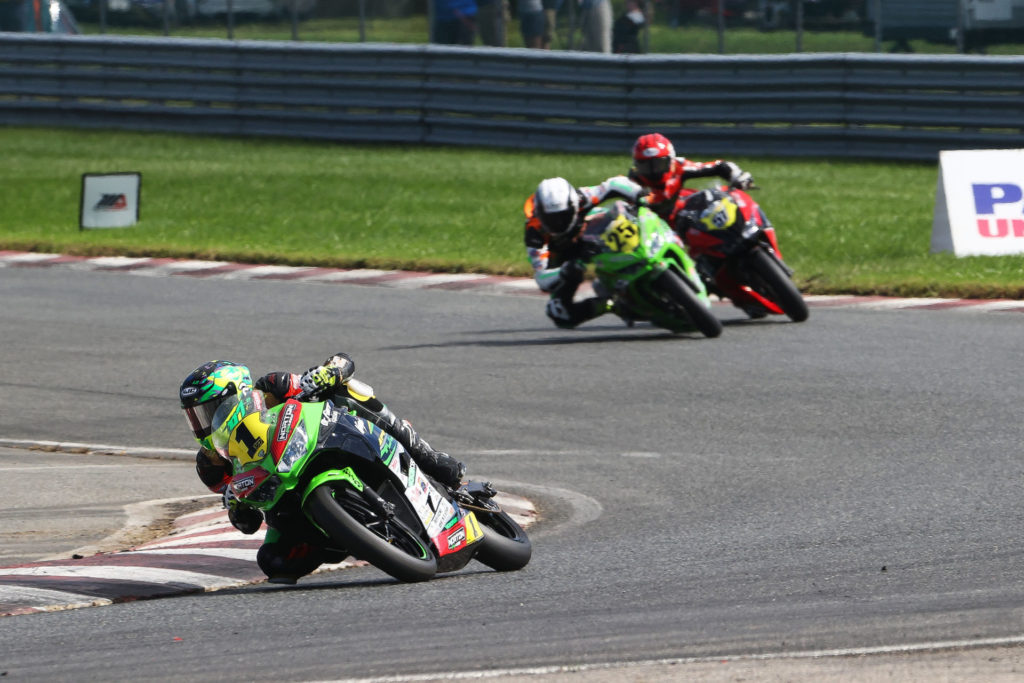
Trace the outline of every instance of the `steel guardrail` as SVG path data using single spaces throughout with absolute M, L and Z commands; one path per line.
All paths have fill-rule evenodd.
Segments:
M 772 55 L 609 55 L 551 51 L 370 43 L 323 43 L 97 36 L 70 36 L 0 33 L 0 124 L 167 131 L 222 135 L 262 135 L 339 141 L 458 145 L 579 152 L 626 152 L 638 134 L 660 130 L 689 155 L 799 156 L 934 160 L 941 149 L 1024 147 L 1024 57 L 893 55 L 848 53 Z

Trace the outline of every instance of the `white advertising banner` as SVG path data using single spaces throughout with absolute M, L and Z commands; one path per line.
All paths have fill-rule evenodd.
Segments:
M 957 256 L 1024 254 L 1024 149 L 1009 150 L 969 150 L 941 151 L 934 213 L 931 252 L 951 251 Z
M 139 213 L 141 174 L 136 172 L 129 173 L 95 174 L 83 174 L 80 211 L 80 229 L 95 228 L 118 228 L 134 226 L 138 221 Z

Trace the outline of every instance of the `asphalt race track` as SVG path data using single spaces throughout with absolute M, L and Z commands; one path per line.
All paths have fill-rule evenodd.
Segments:
M 530 529 L 535 558 L 521 573 L 497 574 L 477 565 L 423 584 L 401 585 L 371 567 L 315 575 L 290 588 L 266 585 L 0 619 L 0 674 L 12 680 L 427 680 L 515 673 L 520 678 L 547 673 L 631 680 L 626 661 L 662 668 L 642 681 L 685 677 L 691 663 L 771 661 L 783 656 L 831 657 L 852 668 L 872 653 L 916 653 L 913 662 L 989 645 L 1007 662 L 1005 681 L 1018 677 L 1024 630 L 1024 576 L 1021 571 L 1020 346 L 1024 317 L 1007 307 L 894 310 L 813 306 L 808 322 L 748 321 L 730 306 L 715 306 L 726 327 L 718 340 L 625 326 L 610 316 L 571 331 L 556 330 L 543 315 L 543 298 L 471 291 L 177 276 L 146 277 L 68 268 L 3 267 L 0 271 L 3 311 L 0 329 L 0 437 L 187 449 L 191 444 L 176 402 L 177 384 L 199 362 L 218 357 L 247 362 L 255 372 L 304 369 L 343 349 L 355 356 L 357 374 L 436 446 L 468 461 L 472 478 L 491 478 L 533 501 L 543 518 Z M 111 477 L 110 485 L 162 498 L 159 480 Z

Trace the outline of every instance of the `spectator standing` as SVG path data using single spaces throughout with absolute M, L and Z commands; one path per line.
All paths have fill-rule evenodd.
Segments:
M 613 23 L 612 40 L 612 48 L 614 53 L 621 54 L 637 54 L 642 52 L 640 37 L 640 33 L 647 21 L 641 5 L 634 0 L 630 0 L 626 3 L 625 12 Z
M 509 0 L 477 0 L 477 24 L 482 43 L 487 46 L 500 47 L 507 47 L 507 28 L 511 20 Z
M 435 4 L 434 23 L 432 33 L 432 43 L 458 45 L 473 45 L 476 37 L 477 0 L 434 0 Z
M 518 5 L 521 33 L 525 47 L 539 49 L 543 47 L 546 20 L 545 19 L 543 0 L 519 0 Z
M 582 51 L 611 53 L 613 15 L 610 0 L 580 0 L 581 20 L 583 39 Z
M 557 14 L 563 4 L 563 0 L 542 0 L 542 6 L 545 19 L 545 25 L 541 47 L 544 49 L 551 49 L 554 41 L 556 28 Z

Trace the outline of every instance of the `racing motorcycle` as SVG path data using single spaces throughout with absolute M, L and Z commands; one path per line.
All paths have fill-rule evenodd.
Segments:
M 791 277 L 793 272 L 782 259 L 774 230 L 756 202 L 743 190 L 723 187 L 695 192 L 685 198 L 675 220 L 677 231 L 685 241 L 709 292 L 730 300 L 754 319 L 771 314 L 784 314 L 796 323 L 806 320 L 809 314 L 807 305 Z
M 621 200 L 610 206 L 596 208 L 588 214 L 580 239 L 595 268 L 595 290 L 612 298 L 614 312 L 631 325 L 639 319 L 676 332 L 698 330 L 707 337 L 718 337 L 722 331 L 722 324 L 710 310 L 710 300 L 693 261 L 669 226 L 651 210 L 644 206 L 634 207 Z
M 474 559 L 500 572 L 523 569 L 531 558 L 532 546 L 523 529 L 493 501 L 497 491 L 487 483 L 471 482 L 452 493 L 423 473 L 401 444 L 372 421 L 372 412 L 364 418 L 337 407 L 332 401 L 312 402 L 288 401 L 267 410 L 261 391 L 245 390 L 224 400 L 212 417 L 213 441 L 218 453 L 232 461 L 234 474 L 228 485 L 239 500 L 260 509 L 274 526 L 335 554 L 349 555 L 366 561 L 403 582 L 425 581 L 439 573 L 457 571 Z

